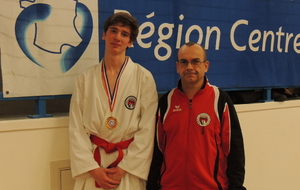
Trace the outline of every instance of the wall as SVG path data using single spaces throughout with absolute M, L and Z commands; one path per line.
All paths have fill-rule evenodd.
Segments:
M 245 185 L 248 190 L 263 190 L 270 189 L 274 190 L 291 189 L 300 189 L 300 185 L 297 181 L 300 174 L 300 152 L 297 147 L 300 147 L 300 141 L 299 137 L 300 131 L 299 125 L 300 121 L 300 100 L 292 100 L 284 102 L 272 102 L 241 105 L 236 105 L 244 136 L 246 155 L 246 176 Z M 68 131 L 67 127 L 68 123 L 68 116 L 56 116 L 52 118 L 36 119 L 21 118 L 12 120 L 0 119 L 0 149 L 1 153 L 0 162 L 0 169 L 1 189 L 20 190 L 51 190 L 51 175 L 50 164 L 56 161 L 65 160 L 69 159 Z
M 1 189 L 17 190 L 21 189 L 26 190 L 50 190 L 51 185 L 50 180 L 50 162 L 69 159 L 68 132 L 68 117 L 58 117 L 56 118 L 32 119 L 21 118 L 16 120 L 4 120 L 0 121 L 0 149 L 1 153 L 0 162 L 0 167 Z
M 291 190 L 300 189 L 300 183 L 298 182 L 300 174 L 300 150 L 299 152 L 300 142 L 299 136 L 300 134 L 300 130 L 299 126 L 300 122 L 300 100 L 293 100 L 295 101 L 277 102 L 243 105 L 237 105 L 236 107 L 243 129 L 246 153 L 246 179 L 245 184 L 249 190 L 284 190 L 282 189 Z

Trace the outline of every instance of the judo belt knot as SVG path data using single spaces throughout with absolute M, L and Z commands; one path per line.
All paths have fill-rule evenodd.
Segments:
M 122 149 L 124 149 L 128 148 L 129 144 L 135 139 L 133 138 L 132 138 L 128 140 L 122 141 L 118 143 L 112 143 L 108 142 L 105 140 L 94 135 L 91 135 L 90 138 L 92 143 L 96 145 L 97 147 L 94 152 L 94 157 L 95 161 L 99 164 L 100 167 L 101 163 L 101 159 L 100 154 L 99 147 L 102 147 L 105 151 L 107 154 L 112 153 L 116 151 L 118 151 L 118 156 L 116 160 L 108 166 L 108 168 L 112 167 L 116 167 L 121 160 L 123 159 L 124 155 Z M 96 187 L 101 187 L 97 184 L 96 182 Z

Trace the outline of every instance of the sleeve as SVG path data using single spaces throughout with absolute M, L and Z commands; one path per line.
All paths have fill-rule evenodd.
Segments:
M 150 170 L 148 177 L 148 179 L 146 189 L 149 190 L 159 190 L 160 188 L 159 183 L 160 177 L 160 173 L 163 160 L 163 155 L 159 148 L 158 143 L 158 141 L 157 128 L 155 134 L 154 148 Z M 162 126 L 158 123 L 160 123 L 160 120 L 158 116 L 157 118 L 157 126 Z
M 146 190 L 159 190 L 160 186 L 159 181 L 160 181 L 162 165 L 163 161 L 163 154 L 161 149 L 164 149 L 164 138 L 163 123 L 162 125 L 164 115 L 166 111 L 167 107 L 167 95 L 170 93 L 168 92 L 160 98 L 159 104 L 157 112 L 156 127 L 155 135 L 154 148 L 153 157 L 148 178 Z
M 75 85 L 75 89 L 72 95 L 70 106 L 69 117 L 69 131 L 70 151 L 71 167 L 72 175 L 75 179 L 87 177 L 89 175 L 88 171 L 99 167 L 98 163 L 94 160 L 93 153 L 93 147 L 89 138 L 89 134 L 87 133 L 83 124 L 83 88 L 80 84 L 83 82 L 78 79 Z M 82 75 L 80 80 L 84 80 L 83 79 Z
M 146 76 L 142 79 L 141 88 L 140 105 L 141 115 L 140 113 L 139 129 L 134 135 L 134 140 L 129 146 L 127 150 L 127 155 L 123 159 L 118 165 L 119 167 L 123 169 L 129 173 L 138 177 L 142 179 L 147 180 L 147 178 L 149 171 L 152 158 L 154 137 L 155 125 L 155 115 L 157 107 L 157 101 L 158 97 L 156 89 L 155 81 L 150 72 L 147 72 Z
M 229 96 L 223 91 L 221 91 L 221 97 L 223 100 L 219 101 L 223 104 L 223 108 L 222 125 L 229 125 L 230 132 L 229 153 L 227 157 L 227 169 L 226 173 L 229 181 L 229 185 L 228 190 L 245 190 L 247 189 L 243 186 L 245 173 L 245 161 L 244 146 L 242 133 L 240 125 L 236 111 L 232 102 Z
M 160 176 L 161 167 L 163 160 L 163 156 L 161 152 L 158 147 L 157 142 L 158 141 L 154 141 L 154 148 L 153 157 L 148 178 L 146 189 L 149 190 L 159 190 L 160 188 L 159 184 Z

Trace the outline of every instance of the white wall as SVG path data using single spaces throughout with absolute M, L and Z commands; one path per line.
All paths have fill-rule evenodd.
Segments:
M 300 100 L 295 101 L 277 102 L 243 105 L 236 105 L 244 136 L 246 156 L 246 178 L 245 185 L 250 190 L 293 190 L 300 189 L 300 183 L 299 179 L 300 173 L 300 153 L 299 149 L 300 145 Z
M 300 189 L 300 182 L 297 181 L 300 174 L 300 151 L 298 150 L 300 146 L 300 129 L 299 125 L 300 121 L 300 101 L 294 101 L 261 103 L 241 105 L 236 105 L 237 110 L 243 130 L 246 153 L 246 176 L 245 185 L 248 190 L 280 190 L 287 189 L 289 190 Z M 0 120 L 0 149 L 1 153 L 0 160 L 0 189 L 19 190 L 51 190 L 50 173 L 50 163 L 56 161 L 69 159 L 68 128 L 68 117 L 53 117 L 55 118 L 29 119 Z
M 50 190 L 50 163 L 53 161 L 69 159 L 68 128 L 67 130 L 68 118 L 66 117 L 62 117 L 58 118 L 30 119 L 0 121 L 0 150 L 1 154 L 0 159 L 0 189 L 7 190 Z

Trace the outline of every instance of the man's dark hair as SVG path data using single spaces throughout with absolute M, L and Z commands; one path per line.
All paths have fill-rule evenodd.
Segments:
M 138 34 L 139 32 L 139 25 L 137 19 L 128 13 L 124 12 L 119 12 L 112 15 L 105 21 L 104 26 L 104 32 L 106 33 L 108 29 L 110 26 L 119 24 L 122 26 L 128 26 L 130 29 L 130 40 L 131 42 L 135 42 Z

